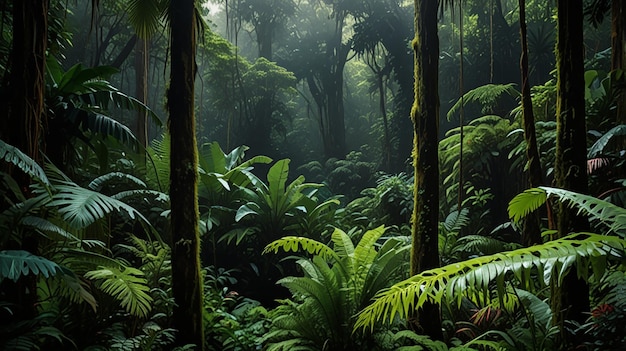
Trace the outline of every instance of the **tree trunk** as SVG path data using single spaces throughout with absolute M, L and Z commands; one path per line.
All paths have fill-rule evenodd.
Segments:
M 12 36 L 12 45 L 8 65 L 10 72 L 4 88 L 7 100 L 2 104 L 5 116 L 5 124 L 0 130 L 0 138 L 19 149 L 38 162 L 42 160 L 44 126 L 46 122 L 46 112 L 44 100 L 45 92 L 45 56 L 47 44 L 49 2 L 45 0 L 13 0 Z M 19 306 L 13 320 L 28 319 L 34 318 L 37 313 L 37 278 L 32 274 L 20 278 L 17 283 L 7 282 L 2 287 L 6 293 L 7 300 Z M 11 249 L 20 249 L 38 254 L 38 234 L 26 233 L 21 239 L 21 243 L 10 242 Z M 14 178 L 25 195 L 29 194 L 30 177 L 10 165 L 6 171 Z M 5 209 L 8 205 L 3 198 L 0 202 L 0 211 Z
M 138 38 L 136 43 L 135 56 L 135 67 L 136 81 L 135 79 L 136 99 L 147 105 L 148 89 L 148 66 L 149 62 L 148 58 L 149 42 L 147 39 Z M 137 116 L 135 132 L 140 148 L 138 151 L 141 156 L 140 161 L 144 167 L 146 162 L 145 150 L 148 144 L 147 125 L 148 120 L 147 111 L 137 111 Z
M 624 4 L 624 0 L 612 0 L 612 27 L 611 31 L 612 49 L 612 70 L 625 70 L 626 60 L 626 5 Z M 626 124 L 626 99 L 625 92 L 620 91 L 617 101 L 617 124 Z M 622 75 L 620 79 L 622 82 L 626 81 L 626 78 Z
M 585 117 L 583 49 L 583 0 L 557 0 L 557 33 L 556 56 L 557 78 L 557 130 L 555 172 L 555 179 L 558 187 L 582 193 L 588 193 L 586 166 L 586 130 Z M 555 315 L 554 321 L 562 328 L 564 320 L 573 320 L 583 323 L 587 317 L 584 313 L 589 311 L 589 296 L 586 282 L 577 278 L 575 271 L 570 271 L 559 290 L 552 295 L 552 310 Z M 562 237 L 572 232 L 588 230 L 589 226 L 586 218 L 577 214 L 577 211 L 562 203 L 559 208 L 558 229 L 558 236 Z M 566 343 L 572 344 L 573 340 L 564 335 Z
M 529 80 L 528 51 L 528 46 L 525 11 L 526 0 L 519 0 L 519 14 L 521 47 L 522 45 L 520 62 L 521 70 L 522 92 L 522 110 L 524 134 L 526 145 L 526 155 L 529 166 L 529 171 L 528 178 L 530 187 L 537 187 L 543 184 L 542 172 L 537 143 L 535 124 Z M 529 246 L 542 243 L 540 223 L 540 212 L 536 211 L 525 218 L 522 236 L 522 245 Z
M 171 137 L 171 160 L 170 191 L 172 247 L 172 287 L 175 304 L 173 312 L 173 324 L 177 331 L 176 345 L 195 344 L 198 350 L 204 349 L 204 340 L 202 310 L 203 305 L 202 284 L 200 273 L 197 190 L 197 148 L 195 134 L 194 103 L 194 83 L 196 68 L 195 58 L 196 50 L 196 27 L 194 9 L 194 0 L 171 0 L 169 11 L 171 24 L 171 64 L 170 87 L 168 94 L 169 128 Z
M 415 101 L 411 115 L 414 126 L 414 170 L 415 174 L 414 193 L 414 204 L 412 230 L 411 275 L 439 266 L 438 241 L 439 186 L 438 157 L 438 130 L 439 108 L 438 83 L 438 65 L 439 45 L 437 23 L 438 0 L 415 0 L 415 23 L 416 37 L 413 44 L 415 59 Z M 426 304 L 418 314 L 418 327 L 435 341 L 443 339 L 439 307 L 434 304 Z

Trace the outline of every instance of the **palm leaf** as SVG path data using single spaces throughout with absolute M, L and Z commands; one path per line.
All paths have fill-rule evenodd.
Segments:
M 528 189 L 511 200 L 509 207 L 509 217 L 518 222 L 520 219 L 544 204 L 548 196 L 555 196 L 567 204 L 572 207 L 578 208 L 579 212 L 586 213 L 593 220 L 600 222 L 608 228 L 610 232 L 614 232 L 622 237 L 626 236 L 626 209 L 588 195 L 581 194 L 574 192 L 562 189 L 547 187 L 538 187 L 540 188 Z
M 138 217 L 144 222 L 148 222 L 143 215 L 132 207 L 120 201 L 97 192 L 80 187 L 74 183 L 70 182 L 64 182 L 56 186 L 57 193 L 53 195 L 52 200 L 48 205 L 52 207 L 57 206 L 59 212 L 67 223 L 71 226 L 79 229 L 84 228 L 94 223 L 114 211 L 122 211 L 129 215 L 131 219 Z
M 270 252 L 277 253 L 281 248 L 286 252 L 290 251 L 299 252 L 300 248 L 310 254 L 318 255 L 325 259 L 329 259 L 332 258 L 338 261 L 340 259 L 336 252 L 326 245 L 313 239 L 302 237 L 288 236 L 274 241 L 266 246 L 262 253 L 265 254 Z
M 0 253 L 0 282 L 6 278 L 16 281 L 22 276 L 32 274 L 37 275 L 41 274 L 46 278 L 53 276 L 60 270 L 60 266 L 54 262 L 42 257 L 34 255 L 24 250 L 2 250 Z
M 44 233 L 57 235 L 72 242 L 79 242 L 80 240 L 76 236 L 55 224 L 51 222 L 46 219 L 34 216 L 26 216 L 21 219 L 20 224 L 27 227 L 37 230 Z
M 88 279 L 101 281 L 100 287 L 102 291 L 110 295 L 119 301 L 121 306 L 130 314 L 140 317 L 146 317 L 152 308 L 152 298 L 149 294 L 149 288 L 146 280 L 143 276 L 144 274 L 140 270 L 130 267 L 124 267 L 123 271 L 117 268 L 109 267 L 87 272 L 84 276 Z
M 489 284 L 495 280 L 498 287 L 497 294 L 504 295 L 504 275 L 511 273 L 524 284 L 528 285 L 532 282 L 531 273 L 536 271 L 539 277 L 536 281 L 548 285 L 552 275 L 556 275 L 558 285 L 572 265 L 576 262 L 579 276 L 588 276 L 590 264 L 595 275 L 600 276 L 606 266 L 606 259 L 610 256 L 622 257 L 626 246 L 626 242 L 620 238 L 591 234 L 577 233 L 543 244 L 488 256 L 479 257 L 465 261 L 425 271 L 378 293 L 373 303 L 358 314 L 355 329 L 373 327 L 377 321 L 392 321 L 396 315 L 405 318 L 414 310 L 419 308 L 428 301 L 434 303 L 442 303 L 445 298 L 456 297 L 457 303 L 461 303 L 461 298 L 470 291 L 480 291 L 488 288 Z
M 111 172 L 100 176 L 91 181 L 87 187 L 92 190 L 96 191 L 100 191 L 108 182 L 113 182 L 117 185 L 121 181 L 127 182 L 142 188 L 147 188 L 146 184 L 138 178 L 126 173 L 118 172 Z
M 17 148 L 4 142 L 5 141 L 0 140 L 0 158 L 16 166 L 21 170 L 30 176 L 39 180 L 46 185 L 50 185 L 49 181 L 43 169 L 31 158 Z
M 622 137 L 626 136 L 626 125 L 622 124 L 614 127 L 601 136 L 588 150 L 587 158 L 590 159 L 596 158 L 600 155 L 605 154 L 605 149 L 610 142 L 620 136 Z

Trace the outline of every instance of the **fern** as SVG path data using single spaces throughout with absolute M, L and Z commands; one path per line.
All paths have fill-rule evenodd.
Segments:
M 377 320 L 392 321 L 396 315 L 406 318 L 411 311 L 419 308 L 427 301 L 440 304 L 447 298 L 456 297 L 459 304 L 463 296 L 473 291 L 485 291 L 494 280 L 497 284 L 497 291 L 501 296 L 504 292 L 504 275 L 511 272 L 523 285 L 530 286 L 531 282 L 536 281 L 547 285 L 552 275 L 556 275 L 558 284 L 572 265 L 577 262 L 578 276 L 587 277 L 591 272 L 596 276 L 601 276 L 606 268 L 606 261 L 609 256 L 622 256 L 626 246 L 626 242 L 619 238 L 579 233 L 540 245 L 473 259 L 425 271 L 378 293 L 373 304 L 369 306 L 359 313 L 354 329 L 373 327 Z M 538 279 L 533 280 L 530 274 L 536 271 Z
M 148 294 L 149 288 L 146 284 L 146 280 L 143 276 L 144 274 L 140 270 L 130 267 L 124 267 L 123 271 L 117 268 L 109 267 L 87 272 L 84 276 L 88 279 L 101 281 L 99 286 L 103 292 L 110 295 L 119 301 L 122 308 L 131 314 L 140 317 L 146 317 L 152 308 L 152 297 Z
M 463 95 L 463 99 L 459 99 L 450 109 L 447 115 L 448 121 L 461 107 L 462 102 L 464 107 L 467 103 L 476 102 L 482 106 L 482 113 L 489 113 L 496 105 L 499 98 L 505 94 L 515 97 L 519 96 L 520 94 L 514 87 L 515 83 L 511 83 L 507 84 L 487 84 L 468 91 L 468 92 Z

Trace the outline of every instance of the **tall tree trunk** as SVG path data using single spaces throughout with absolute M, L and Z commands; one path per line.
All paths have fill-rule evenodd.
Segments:
M 135 56 L 135 70 L 136 78 L 135 82 L 136 98 L 143 103 L 147 105 L 148 91 L 148 66 L 149 62 L 148 58 L 149 42 L 147 39 L 138 38 L 136 43 Z M 147 126 L 148 118 L 147 111 L 137 111 L 137 116 L 135 133 L 139 143 L 140 148 L 139 152 L 141 156 L 140 160 L 145 167 L 145 153 L 145 149 L 148 143 Z
M 438 82 L 438 65 L 439 45 L 437 23 L 438 0 L 415 0 L 415 25 L 416 35 L 413 45 L 415 60 L 415 101 L 411 115 L 414 126 L 414 204 L 412 230 L 411 275 L 439 266 L 438 241 L 439 186 L 438 157 L 438 131 L 439 109 Z M 443 339 L 439 307 L 434 304 L 426 304 L 418 314 L 419 327 L 434 340 Z
M 44 98 L 45 94 L 45 55 L 47 46 L 49 1 L 45 0 L 13 0 L 12 36 L 12 45 L 8 64 L 10 72 L 4 88 L 7 100 L 3 105 L 6 125 L 0 128 L 0 137 L 6 142 L 18 148 L 39 163 L 44 148 L 43 137 L 46 113 Z M 8 286 L 3 286 L 8 300 L 21 308 L 16 311 L 16 318 L 32 319 L 37 313 L 37 278 L 31 274 L 20 278 L 17 283 L 7 282 Z M 38 248 L 37 234 L 25 234 L 21 239 L 21 243 L 10 242 L 11 249 L 21 249 L 37 254 Z M 30 178 L 15 167 L 9 167 L 8 173 L 13 176 L 24 193 L 28 195 Z M 0 210 L 3 210 L 6 204 L 1 199 Z
M 611 31 L 612 49 L 612 70 L 626 70 L 626 5 L 623 0 L 612 0 L 612 27 Z M 621 91 L 617 100 L 617 124 L 626 124 L 626 92 Z M 623 83 L 626 79 L 622 74 L 621 79 Z
M 520 62 L 521 70 L 522 92 L 522 110 L 524 133 L 526 144 L 526 155 L 529 166 L 529 171 L 528 178 L 530 187 L 537 187 L 543 184 L 543 180 L 539 153 L 537 143 L 535 124 L 529 80 L 528 47 L 527 33 L 525 12 L 526 0 L 519 0 L 519 14 L 521 47 L 522 45 Z M 534 213 L 526 217 L 522 235 L 522 245 L 527 246 L 542 243 L 540 228 L 540 211 L 535 211 Z
M 175 304 L 173 312 L 173 323 L 178 332 L 176 340 L 177 345 L 195 344 L 198 350 L 204 349 L 204 340 L 202 310 L 203 302 L 202 281 L 200 273 L 197 190 L 197 172 L 198 166 L 194 111 L 194 84 L 196 68 L 195 58 L 196 50 L 196 27 L 194 9 L 194 0 L 171 0 L 169 11 L 171 24 L 171 64 L 170 87 L 168 94 L 169 128 L 171 137 L 171 162 L 170 188 L 172 251 L 172 287 Z
M 583 0 L 557 0 L 557 33 L 556 56 L 557 78 L 557 130 L 555 172 L 555 179 L 558 187 L 582 193 L 588 193 L 588 186 L 586 168 L 586 135 L 584 91 L 583 15 Z M 587 317 L 584 313 L 589 311 L 589 296 L 586 282 L 575 277 L 577 272 L 573 271 L 568 274 L 560 288 L 552 295 L 552 310 L 555 315 L 554 321 L 562 327 L 565 320 L 573 320 L 583 323 Z M 572 232 L 588 230 L 589 226 L 586 218 L 577 214 L 577 211 L 562 203 L 559 208 L 558 236 L 562 237 Z M 564 340 L 571 345 L 573 340 Z

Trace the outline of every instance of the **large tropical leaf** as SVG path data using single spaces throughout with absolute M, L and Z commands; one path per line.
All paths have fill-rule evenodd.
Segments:
M 39 180 L 46 185 L 50 185 L 47 177 L 43 169 L 31 158 L 17 148 L 4 142 L 5 141 L 0 140 L 0 158 L 14 165 L 27 174 L 34 178 Z
M 440 304 L 446 299 L 456 299 L 459 304 L 463 297 L 478 292 L 487 291 L 490 284 L 495 281 L 497 286 L 497 294 L 504 295 L 504 279 L 506 274 L 511 273 L 525 286 L 532 287 L 533 282 L 549 284 L 552 275 L 556 277 L 555 281 L 559 284 L 572 265 L 576 264 L 579 276 L 587 277 L 592 273 L 599 277 L 605 272 L 607 257 L 622 257 L 626 246 L 626 242 L 621 238 L 585 233 L 577 233 L 544 244 L 472 259 L 425 271 L 378 293 L 373 303 L 359 313 L 354 329 L 373 327 L 377 321 L 392 321 L 396 315 L 404 318 L 427 302 Z M 538 274 L 538 279 L 531 278 L 533 273 Z
M 93 180 L 89 183 L 88 188 L 95 191 L 99 191 L 108 183 L 112 183 L 116 184 L 120 182 L 130 183 L 136 186 L 143 188 L 147 187 L 143 181 L 138 178 L 126 173 L 118 172 L 111 172 L 106 174 L 99 176 Z
M 572 207 L 578 208 L 580 212 L 589 215 L 591 220 L 595 220 L 607 227 L 609 231 L 621 236 L 626 237 L 626 209 L 588 195 L 581 194 L 563 189 L 547 187 L 540 187 L 526 190 L 518 195 L 510 201 L 509 208 L 509 217 L 516 221 L 518 221 L 529 213 L 535 210 L 544 204 L 548 196 L 554 196 Z
M 97 192 L 80 187 L 74 183 L 65 181 L 55 187 L 58 192 L 54 194 L 52 200 L 47 206 L 58 207 L 59 212 L 67 223 L 74 228 L 84 228 L 103 218 L 114 211 L 123 211 L 133 220 L 136 216 L 145 222 L 148 222 L 143 215 L 132 207 L 120 201 Z
M 85 277 L 92 280 L 96 280 L 101 282 L 100 287 L 102 291 L 116 298 L 124 309 L 131 314 L 140 317 L 146 317 L 152 308 L 152 298 L 149 294 L 149 287 L 142 271 L 131 267 L 126 267 L 122 270 L 111 267 L 102 268 L 97 270 L 86 272 Z
M 42 257 L 34 255 L 24 250 L 4 250 L 0 252 L 0 282 L 6 278 L 16 281 L 22 276 L 32 274 L 37 275 L 41 274 L 46 278 L 53 276 L 60 270 L 60 266 L 54 262 Z
M 610 142 L 618 137 L 622 137 L 621 140 L 626 134 L 626 125 L 619 125 L 614 127 L 601 136 L 588 150 L 587 158 L 590 159 L 596 158 L 605 153 L 605 149 Z

